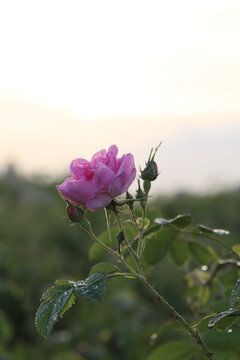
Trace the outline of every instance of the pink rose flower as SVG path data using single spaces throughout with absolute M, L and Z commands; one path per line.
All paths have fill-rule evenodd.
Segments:
M 104 208 L 111 202 L 113 198 L 127 191 L 136 176 L 136 172 L 133 155 L 129 153 L 124 155 L 120 158 L 117 158 L 118 150 L 117 145 L 112 145 L 107 152 L 105 148 L 93 155 L 91 162 L 80 158 L 72 161 L 70 168 L 71 177 L 67 178 L 62 184 L 57 186 L 58 189 L 65 199 L 73 203 L 85 206 L 92 211 Z

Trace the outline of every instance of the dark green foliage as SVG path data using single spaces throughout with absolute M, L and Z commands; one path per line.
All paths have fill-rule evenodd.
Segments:
M 191 241 L 189 241 L 188 244 L 189 249 L 193 256 L 199 264 L 204 265 L 208 264 L 212 258 L 212 255 L 210 251 L 202 244 L 197 242 Z
M 162 231 L 158 231 L 156 237 L 150 238 L 146 240 L 146 244 L 143 255 L 143 261 L 147 263 L 148 264 L 153 265 L 159 262 L 166 254 L 170 247 L 171 243 L 177 235 L 178 234 L 176 230 L 171 228 L 167 228 L 165 229 L 160 230 Z
M 52 287 L 47 291 L 43 295 L 41 299 L 41 303 L 36 314 L 35 322 L 38 330 L 41 335 L 47 338 L 52 331 L 56 323 L 63 314 L 67 310 L 72 306 L 75 300 L 75 296 L 82 297 L 88 300 L 97 302 L 101 301 L 105 292 L 106 288 L 107 280 L 104 274 L 100 272 L 94 272 L 85 280 L 76 282 L 63 280 L 57 280 L 56 285 Z
M 90 273 L 90 275 L 95 272 L 100 272 L 104 274 L 109 274 L 117 271 L 117 267 L 115 265 L 108 263 L 99 263 L 95 265 L 91 268 L 89 275 Z
M 38 310 L 36 314 L 36 325 L 38 330 L 40 334 L 47 338 L 51 332 L 55 324 L 67 309 L 70 308 L 74 301 L 75 297 L 73 293 L 73 288 L 69 286 L 65 285 L 56 285 L 46 292 L 42 298 L 41 303 Z
M 187 214 L 183 214 L 185 215 L 179 215 L 172 219 L 167 219 L 159 218 L 155 219 L 155 222 L 158 224 L 163 225 L 167 225 L 171 224 L 176 226 L 180 228 L 184 228 L 190 225 L 192 221 L 192 219 L 191 215 Z
M 106 289 L 107 281 L 106 277 L 103 273 L 99 272 L 93 272 L 87 279 L 83 281 L 79 281 L 74 284 L 74 291 L 76 295 L 79 295 L 88 300 L 93 301 L 97 301 L 97 302 L 102 300 Z
M 229 231 L 228 231 L 224 229 L 212 229 L 204 225 L 197 225 L 195 228 L 199 233 L 204 234 L 208 234 L 213 235 L 211 234 L 223 236 L 229 235 Z
M 148 358 L 148 360 L 157 360 L 161 359 L 168 360 L 189 360 L 193 357 L 192 356 L 196 351 L 194 345 L 189 342 L 183 341 L 171 341 L 161 345 L 152 352 Z
M 183 237 L 179 236 L 173 240 L 170 247 L 170 255 L 176 265 L 182 266 L 183 265 L 189 260 L 190 256 L 190 254 L 187 241 Z
M 240 315 L 240 310 L 238 309 L 230 309 L 228 310 L 223 312 L 215 316 L 209 321 L 208 326 L 210 329 L 214 328 L 218 330 L 225 330 L 229 328 L 237 319 Z
M 230 309 L 235 308 L 236 308 L 236 304 L 239 308 L 239 297 L 238 297 L 240 290 L 240 281 L 239 278 L 232 292 L 230 300 L 230 304 L 229 305 Z
M 37 333 L 34 322 L 34 315 L 41 296 L 56 278 L 71 279 L 85 279 L 88 275 L 88 270 L 93 266 L 89 262 L 88 251 L 92 244 L 87 235 L 76 225 L 71 225 L 66 216 L 63 202 L 56 193 L 56 185 L 60 180 L 49 185 L 38 177 L 33 180 L 27 180 L 13 173 L 8 173 L 0 177 L 0 347 L 0 358 L 5 360 L 94 360 L 131 359 L 146 360 L 149 355 L 160 343 L 155 343 L 154 348 L 150 347 L 149 340 L 151 335 L 167 322 L 174 324 L 171 331 L 164 330 L 160 338 L 161 344 L 182 340 L 192 343 L 192 338 L 182 330 L 181 335 L 173 329 L 181 327 L 164 308 L 151 297 L 146 289 L 142 288 L 137 281 L 117 278 L 108 282 L 109 289 L 102 303 L 80 300 L 76 301 L 76 305 L 56 324 L 53 332 L 48 340 L 42 339 Z M 169 246 L 166 257 L 162 258 L 149 274 L 150 281 L 155 284 L 158 289 L 192 324 L 208 314 L 219 313 L 228 308 L 230 296 L 237 277 L 237 270 L 235 266 L 222 267 L 211 283 L 209 300 L 202 306 L 198 296 L 202 283 L 208 279 L 215 267 L 214 258 L 210 262 L 207 271 L 201 271 L 200 266 L 192 261 L 192 255 L 184 266 L 177 265 L 172 261 L 171 246 Z M 240 190 L 201 196 L 182 194 L 167 198 L 156 198 L 155 208 L 147 209 L 152 223 L 145 231 L 157 235 L 161 225 L 149 232 L 150 227 L 158 226 L 154 222 L 155 218 L 173 218 L 180 213 L 191 213 L 195 223 L 207 224 L 211 228 L 220 227 L 231 229 L 231 236 L 220 238 L 231 246 L 239 244 L 240 222 L 239 224 Z M 216 360 L 238 360 L 240 355 L 239 330 L 237 323 L 232 326 L 232 333 L 203 329 L 204 337 L 215 355 Z M 99 234 L 105 230 L 105 223 L 103 211 L 93 213 L 88 212 L 95 233 Z M 208 249 L 209 243 L 222 258 L 226 258 L 226 250 L 202 236 L 200 240 Z M 69 285 L 67 280 L 58 281 L 56 285 Z M 117 243 L 112 236 L 112 248 L 117 249 Z M 174 227 L 179 231 L 183 230 L 171 224 L 167 228 Z M 193 359 L 200 360 L 201 355 L 197 354 Z M 186 241 L 192 240 L 190 236 L 184 236 Z M 192 275 L 190 280 L 186 279 L 187 273 Z M 112 262 L 112 258 L 108 255 L 107 261 Z M 235 256 L 228 252 L 227 257 Z M 218 233 L 209 235 L 218 237 Z M 141 216 L 141 210 L 137 216 Z

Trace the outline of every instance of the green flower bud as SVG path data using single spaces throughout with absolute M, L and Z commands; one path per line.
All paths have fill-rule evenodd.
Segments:
M 142 171 L 141 172 L 141 178 L 144 180 L 154 181 L 158 176 L 158 168 L 156 162 L 153 160 L 149 162 L 146 165 L 145 169 Z

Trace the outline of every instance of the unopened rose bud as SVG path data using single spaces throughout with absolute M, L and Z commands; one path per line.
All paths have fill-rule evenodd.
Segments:
M 67 205 L 66 209 L 67 213 L 68 216 L 71 221 L 75 223 L 79 223 L 84 216 L 84 211 L 79 208 L 77 208 L 71 205 Z
M 147 163 L 145 168 L 142 172 L 141 170 L 141 178 L 144 180 L 154 181 L 158 176 L 158 169 L 157 165 L 155 161 L 151 161 Z

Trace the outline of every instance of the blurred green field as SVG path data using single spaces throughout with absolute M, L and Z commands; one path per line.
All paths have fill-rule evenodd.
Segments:
M 64 203 L 57 193 L 55 184 L 61 182 L 45 183 L 41 178 L 29 179 L 24 178 L 12 170 L 0 176 L 0 360 L 40 360 L 44 359 L 55 360 L 106 360 L 119 359 L 130 360 L 134 359 L 145 360 L 157 345 L 171 340 L 188 339 L 187 332 L 176 323 L 173 328 L 171 324 L 168 331 L 155 333 L 165 325 L 174 323 L 171 316 L 160 304 L 155 302 L 147 291 L 134 280 L 118 279 L 110 282 L 103 302 L 98 304 L 80 300 L 64 317 L 57 325 L 51 337 L 47 340 L 40 337 L 35 327 L 34 318 L 41 295 L 56 279 L 80 280 L 86 278 L 92 265 L 88 258 L 88 252 L 91 242 L 77 225 L 72 226 L 66 217 Z M 153 201 L 152 206 L 159 210 L 163 217 L 173 217 L 180 213 L 190 213 L 196 222 L 212 227 L 229 229 L 231 233 L 229 244 L 240 243 L 240 188 L 232 191 L 208 195 L 179 194 L 172 197 L 161 196 Z M 238 276 L 236 269 L 224 269 L 221 273 L 223 285 L 227 287 L 221 296 L 212 293 L 208 297 L 214 298 L 215 310 L 210 298 L 205 301 L 198 297 L 193 300 L 189 291 L 187 274 L 190 269 L 177 267 L 167 256 L 149 276 L 159 290 L 179 312 L 184 314 L 191 322 L 214 310 L 221 311 L 221 307 Z M 239 338 L 240 332 L 236 326 L 231 334 L 218 334 L 213 330 L 206 333 L 209 345 L 218 354 L 216 359 L 238 359 L 240 346 Z M 103 211 L 91 214 L 95 233 L 105 230 L 105 223 Z M 233 347 L 235 352 L 232 357 L 228 357 Z M 224 349 L 220 348 L 224 342 Z

